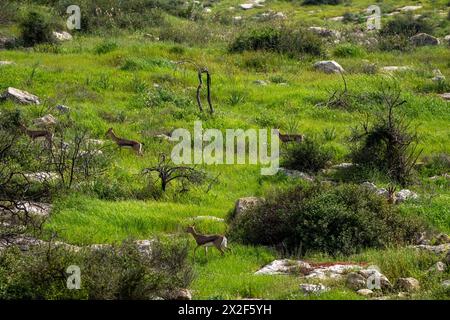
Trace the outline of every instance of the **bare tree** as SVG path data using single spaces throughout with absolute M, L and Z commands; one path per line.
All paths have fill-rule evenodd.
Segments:
M 180 180 L 183 185 L 183 191 L 186 187 L 185 182 L 191 183 L 198 184 L 204 181 L 206 174 L 202 171 L 198 170 L 193 167 L 185 166 L 179 166 L 175 165 L 167 158 L 165 154 L 161 154 L 157 165 L 152 167 L 146 168 L 143 171 L 144 174 L 149 174 L 153 172 L 156 172 L 161 183 L 161 188 L 164 193 L 169 183 L 175 180 Z

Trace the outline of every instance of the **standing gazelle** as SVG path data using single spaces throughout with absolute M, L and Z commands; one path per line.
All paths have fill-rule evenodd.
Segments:
M 222 256 L 223 255 L 225 250 L 231 250 L 232 249 L 227 247 L 227 239 L 225 236 L 221 235 L 204 235 L 197 233 L 194 227 L 195 226 L 191 226 L 187 227 L 186 232 L 191 233 L 194 238 L 197 244 L 196 248 L 194 250 L 194 262 L 195 260 L 195 255 L 196 251 L 199 247 L 204 246 L 205 248 L 205 257 L 207 253 L 207 247 L 212 246 L 216 247 L 220 252 Z
M 26 135 L 33 140 L 34 140 L 38 138 L 45 138 L 50 148 L 52 146 L 53 138 L 53 134 L 51 131 L 45 130 L 32 130 L 28 129 L 25 125 L 21 124 L 20 125 L 20 130 Z
M 113 129 L 114 128 L 109 128 L 107 132 L 106 131 L 106 136 L 110 137 L 119 147 L 119 148 L 124 147 L 131 147 L 138 155 L 143 156 L 142 147 L 143 144 L 139 142 L 134 140 L 130 140 L 118 137 L 115 133 Z
M 298 134 L 281 134 L 277 129 L 277 133 L 280 140 L 284 143 L 291 142 L 295 142 L 299 143 L 303 142 L 305 138 L 304 135 Z

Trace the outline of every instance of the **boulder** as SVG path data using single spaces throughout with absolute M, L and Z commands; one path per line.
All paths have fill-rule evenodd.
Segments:
M 400 278 L 397 280 L 396 287 L 398 290 L 408 292 L 412 292 L 420 290 L 420 284 L 418 280 L 414 278 L 410 277 L 406 278 Z
M 371 296 L 375 293 L 372 290 L 368 289 L 361 289 L 357 291 L 357 293 L 363 296 L 369 297 L 367 296 Z
M 440 97 L 447 101 L 450 101 L 450 93 L 446 93 L 442 94 L 439 94 Z
M 439 39 L 435 37 L 425 33 L 420 33 L 411 37 L 410 40 L 415 46 L 430 46 L 439 45 L 440 43 Z
M 239 5 L 241 9 L 245 10 L 249 10 L 254 8 L 254 4 L 252 3 L 244 3 L 246 4 L 241 4 Z
M 350 264 L 334 263 L 336 264 L 331 264 L 319 265 L 312 268 L 306 276 L 306 278 L 319 279 L 327 280 L 328 279 L 339 279 L 348 272 L 361 269 L 361 265 Z
M 441 273 L 445 272 L 446 268 L 446 266 L 444 262 L 439 261 L 428 270 L 428 272 L 435 273 Z
M 386 67 L 382 67 L 381 70 L 383 72 L 389 73 L 396 72 L 407 71 L 411 69 L 410 67 L 404 66 L 384 66 Z
M 319 294 L 330 290 L 331 289 L 327 287 L 322 284 L 318 283 L 320 284 L 300 284 L 300 289 L 305 295 L 314 294 Z
M 48 217 L 50 213 L 52 208 L 51 204 L 35 202 L 31 202 L 27 201 L 28 202 L 19 202 L 17 205 L 17 212 L 21 211 L 26 212 L 28 214 L 33 216 Z
M 296 170 L 292 170 L 284 168 L 279 168 L 279 172 L 289 177 L 294 178 L 302 179 L 308 181 L 314 181 L 314 177 L 306 173 Z
M 235 215 L 238 215 L 242 213 L 248 209 L 264 202 L 265 200 L 264 198 L 258 197 L 245 197 L 237 200 L 235 206 Z
M 324 72 L 329 74 L 334 73 L 342 73 L 346 71 L 335 61 L 333 60 L 330 61 L 322 61 L 316 62 L 313 66 L 316 70 Z
M 73 38 L 71 34 L 65 31 L 57 32 L 59 31 L 55 31 L 54 30 L 53 35 L 58 41 L 68 41 L 73 39 L 71 38 Z
M 255 275 L 274 275 L 291 274 L 295 273 L 299 270 L 310 270 L 311 266 L 309 263 L 299 260 L 279 259 L 281 260 L 275 260 L 270 263 L 259 270 L 255 272 Z
M 49 114 L 40 118 L 34 119 L 33 122 L 34 125 L 40 127 L 46 127 L 53 126 L 57 124 L 57 121 L 55 117 L 50 114 Z
M 12 87 L 8 87 L 6 91 L 3 93 L 2 98 L 5 99 L 9 99 L 18 103 L 25 104 L 35 104 L 39 105 L 40 103 L 39 98 L 36 96 L 25 91 L 17 89 Z
M 422 6 L 420 5 L 415 6 L 413 5 L 408 5 L 410 6 L 405 6 L 401 8 L 397 9 L 400 11 L 405 12 L 409 12 L 418 10 L 422 8 Z
M 401 203 L 408 200 L 413 199 L 413 200 L 418 198 L 418 195 L 415 193 L 407 189 L 402 189 L 404 190 L 401 190 L 395 194 L 396 199 L 396 203 Z
M 366 278 L 362 275 L 356 272 L 352 272 L 347 275 L 346 284 L 348 287 L 356 291 L 360 290 L 361 289 L 367 288 L 367 282 Z

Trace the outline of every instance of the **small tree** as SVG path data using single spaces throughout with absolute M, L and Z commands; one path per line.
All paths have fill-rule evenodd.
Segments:
M 37 44 L 44 43 L 51 43 L 55 41 L 52 34 L 52 27 L 48 17 L 36 11 L 30 11 L 22 21 L 20 25 L 22 37 L 25 46 L 33 46 Z
M 202 171 L 196 169 L 192 167 L 184 166 L 176 166 L 167 158 L 165 154 L 160 155 L 159 163 L 155 166 L 143 169 L 143 174 L 149 174 L 155 171 L 158 175 L 158 178 L 161 182 L 161 188 L 163 192 L 165 192 L 168 184 L 175 180 L 180 180 L 183 185 L 183 190 L 185 190 L 185 183 L 201 184 L 206 178 L 206 174 Z
M 398 115 L 395 111 L 403 107 L 406 102 L 401 96 L 401 91 L 397 83 L 387 85 L 383 84 L 380 91 L 380 96 L 383 106 L 382 112 L 377 116 L 375 121 L 371 125 L 368 117 L 361 127 L 353 128 L 350 141 L 356 143 L 352 156 L 354 162 L 367 167 L 375 168 L 385 173 L 393 180 L 403 185 L 407 183 L 411 175 L 411 172 L 422 151 L 417 151 L 417 146 L 418 138 L 416 133 L 411 132 L 410 124 L 406 122 L 404 116 Z

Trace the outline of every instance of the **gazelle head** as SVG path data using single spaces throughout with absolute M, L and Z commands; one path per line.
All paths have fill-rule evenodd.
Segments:
M 114 134 L 113 128 L 112 127 L 108 129 L 105 135 L 106 137 L 110 136 Z

